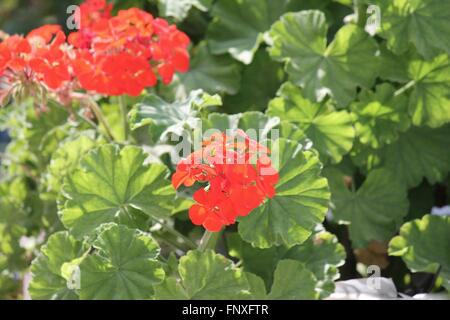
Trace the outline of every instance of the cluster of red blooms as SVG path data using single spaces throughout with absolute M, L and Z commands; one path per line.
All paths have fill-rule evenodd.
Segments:
M 46 88 L 54 91 L 80 87 L 88 91 L 106 95 L 119 95 L 126 94 L 134 96 L 139 95 L 143 89 L 156 85 L 159 77 L 165 85 L 170 83 L 175 72 L 186 72 L 189 67 L 189 55 L 187 49 L 190 41 L 187 35 L 177 29 L 175 25 L 169 25 L 165 19 L 155 18 L 150 14 L 137 8 L 119 11 L 116 17 L 111 15 L 112 5 L 105 0 L 87 0 L 80 7 L 80 12 L 78 21 L 79 31 L 70 34 L 67 39 L 59 25 L 47 25 L 33 31 L 25 37 L 16 35 L 12 36 L 3 36 L 4 40 L 0 44 L 0 78 L 4 87 L 7 83 L 11 88 L 17 83 L 42 83 Z
M 71 77 L 68 69 L 67 52 L 62 48 L 66 38 L 60 27 L 55 25 L 47 25 L 32 31 L 25 37 L 16 35 L 7 37 L 0 44 L 0 75 L 3 86 L 13 85 L 17 83 L 30 84 L 41 82 L 45 84 L 48 88 L 54 90 L 61 86 L 64 81 L 69 81 Z
M 243 131 L 239 130 L 235 134 L 227 136 L 226 134 L 213 134 L 210 139 L 204 141 L 202 149 L 194 152 L 178 163 L 175 173 L 172 177 L 172 184 L 177 189 L 182 185 L 189 187 L 196 182 L 207 183 L 207 186 L 196 191 L 193 197 L 196 202 L 189 210 L 189 216 L 194 225 L 202 225 L 208 230 L 214 232 L 220 231 L 222 227 L 235 223 L 237 217 L 247 215 L 254 209 L 262 204 L 266 198 L 272 198 L 275 194 L 275 185 L 279 179 L 278 172 L 272 166 L 269 149 L 248 137 Z

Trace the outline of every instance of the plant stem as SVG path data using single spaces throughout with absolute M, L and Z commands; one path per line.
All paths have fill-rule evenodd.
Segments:
M 91 127 L 96 130 L 98 130 L 98 126 L 91 120 L 84 116 L 76 112 L 74 112 L 75 116 L 81 120 L 85 122 Z
M 124 95 L 122 95 L 118 97 L 121 113 L 123 129 L 124 137 L 124 141 L 127 141 L 129 136 L 128 114 L 128 108 L 127 110 L 126 100 Z
M 163 237 L 157 235 L 153 235 L 154 238 L 159 241 L 166 244 L 166 245 L 170 247 L 174 250 L 179 250 L 185 252 L 186 250 L 185 248 L 181 248 L 178 244 L 176 244 L 169 240 Z
M 194 249 L 196 248 L 196 244 L 190 239 L 181 233 L 171 226 L 166 223 L 162 223 L 162 222 L 152 217 L 150 217 L 151 220 L 162 225 L 165 230 L 176 237 L 177 237 L 181 238 L 190 249 Z
M 96 130 L 98 130 L 98 126 L 91 120 L 79 113 L 74 111 L 71 107 L 69 111 L 71 115 L 73 114 L 77 118 L 82 121 L 86 122 L 89 126 Z M 53 104 L 59 108 L 59 109 L 67 111 L 68 110 L 58 103 Z
M 394 93 L 394 97 L 395 97 L 403 93 L 409 89 L 416 84 L 416 81 L 414 80 L 412 80 L 405 85 L 396 91 Z
M 354 10 L 356 18 L 356 24 L 361 27 L 364 28 L 365 24 L 366 13 L 364 9 L 365 9 L 365 6 L 363 2 L 359 0 L 354 0 L 353 3 Z
M 198 247 L 198 250 L 202 252 L 205 251 L 212 236 L 212 233 L 206 230 L 200 241 L 200 243 Z
M 198 247 L 198 250 L 202 252 L 206 250 L 206 249 L 210 249 L 215 250 L 216 245 L 219 238 L 222 232 L 213 232 L 215 233 L 206 230 L 202 238 Z
M 165 224 L 163 224 L 163 227 L 170 233 L 175 236 L 180 238 L 184 240 L 184 241 L 191 249 L 195 249 L 196 247 L 195 243 L 192 240 L 185 236 L 174 228 L 169 225 Z
M 110 127 L 100 108 L 96 102 L 93 99 L 89 99 L 89 106 L 102 126 L 103 126 L 106 132 L 108 140 L 111 142 L 115 140 Z

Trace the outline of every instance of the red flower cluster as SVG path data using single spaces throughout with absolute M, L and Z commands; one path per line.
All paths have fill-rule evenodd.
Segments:
M 32 31 L 25 37 L 15 35 L 6 38 L 0 45 L 0 77 L 2 77 L 2 81 L 10 85 L 16 82 L 29 83 L 43 82 L 49 89 L 57 89 L 66 81 L 70 80 L 69 66 L 67 53 L 61 47 L 65 42 L 66 38 L 59 25 L 47 25 Z
M 189 55 L 187 49 L 190 41 L 187 35 L 177 29 L 175 25 L 169 25 L 166 20 L 155 18 L 150 14 L 137 8 L 119 11 L 117 16 L 111 16 L 112 5 L 103 0 L 87 0 L 80 6 L 79 31 L 70 34 L 67 40 L 59 25 L 47 25 L 32 31 L 25 37 L 17 35 L 6 37 L 0 44 L 0 94 L 6 95 L 6 88 L 16 88 L 15 83 L 45 85 L 46 89 L 62 91 L 80 87 L 88 91 L 108 95 L 117 95 L 128 94 L 136 97 L 147 87 L 156 85 L 159 76 L 164 84 L 170 83 L 175 72 L 186 72 L 189 67 Z
M 239 129 L 235 135 L 215 134 L 209 139 L 203 142 L 203 148 L 193 153 L 179 162 L 175 173 L 172 178 L 172 184 L 177 189 L 182 185 L 189 187 L 196 182 L 207 183 L 207 186 L 196 191 L 193 197 L 196 202 L 189 210 L 189 216 L 194 225 L 202 225 L 208 230 L 214 232 L 220 231 L 223 226 L 235 223 L 237 217 L 247 215 L 254 209 L 263 203 L 266 198 L 272 198 L 275 194 L 275 185 L 279 179 L 278 173 L 272 166 L 269 156 L 270 150 L 249 137 Z
M 186 72 L 189 67 L 189 55 L 187 49 L 190 41 L 187 35 L 177 29 L 175 25 L 169 25 L 165 19 L 155 18 L 150 14 L 137 8 L 119 11 L 118 16 L 110 17 L 111 5 L 107 4 L 106 0 L 88 0 L 80 8 L 80 31 L 70 34 L 68 42 L 76 48 L 76 56 L 73 62 L 73 70 L 83 88 L 87 90 L 109 95 L 116 95 L 127 94 L 135 96 L 140 94 L 144 88 L 154 86 L 157 82 L 157 76 L 160 76 L 164 84 L 170 83 L 175 72 Z

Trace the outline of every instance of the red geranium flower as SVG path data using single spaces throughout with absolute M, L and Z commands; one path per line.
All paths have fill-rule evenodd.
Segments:
M 145 88 L 155 86 L 159 75 L 164 84 L 169 84 L 172 80 L 175 72 L 186 72 L 189 67 L 189 56 L 187 48 L 190 43 L 189 38 L 174 25 L 170 25 L 165 19 L 154 18 L 151 14 L 137 8 L 119 11 L 117 16 L 111 17 L 109 5 L 104 1 L 88 1 L 80 7 L 81 13 L 81 29 L 69 35 L 68 41 L 79 51 L 76 56 L 74 71 L 84 89 L 102 94 L 113 95 L 128 94 L 134 96 L 139 95 Z M 85 59 L 88 61 L 79 61 Z
M 197 203 L 192 206 L 189 211 L 189 216 L 192 222 L 197 225 L 202 225 L 208 230 L 213 232 L 218 231 L 224 226 L 235 223 L 237 217 L 249 215 L 252 210 L 261 205 L 266 198 L 272 198 L 275 194 L 275 185 L 279 179 L 278 172 L 273 168 L 269 156 L 270 150 L 251 139 L 242 131 L 238 131 L 235 135 L 213 134 L 210 139 L 203 141 L 203 148 L 194 152 L 186 159 L 180 161 L 172 178 L 172 184 L 176 189 L 183 184 L 188 187 L 192 186 L 195 182 L 208 183 L 208 187 L 198 190 L 194 195 L 194 199 Z M 236 137 L 243 138 L 240 142 Z M 251 162 L 256 158 L 256 163 Z
M 204 189 L 200 189 L 194 194 L 193 198 L 198 203 L 194 205 L 189 209 L 189 216 L 192 222 L 197 225 L 203 225 L 208 230 L 214 232 L 220 231 L 223 226 L 231 224 L 235 222 L 234 209 L 229 199 L 218 190 L 211 190 L 207 191 Z

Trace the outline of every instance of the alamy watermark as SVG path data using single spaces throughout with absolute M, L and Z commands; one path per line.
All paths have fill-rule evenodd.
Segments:
M 218 155 L 215 161 L 216 164 L 257 164 L 258 156 L 249 158 L 237 156 L 232 153 L 228 157 L 227 146 L 245 147 L 247 151 L 259 155 L 267 156 L 270 160 L 273 168 L 278 168 L 280 159 L 279 148 L 279 141 L 280 133 L 278 128 L 266 129 L 249 129 L 245 130 L 237 129 L 227 129 L 224 131 L 214 128 L 210 128 L 203 130 L 201 123 L 192 132 L 186 131 L 180 136 L 176 134 L 171 134 L 167 137 L 174 145 L 171 155 L 172 161 L 175 163 L 187 158 L 194 152 L 202 152 L 202 156 L 189 158 L 192 164 L 200 164 L 206 156 Z M 226 144 L 217 143 L 213 144 L 211 148 L 204 148 L 205 141 L 209 141 L 215 137 L 225 135 Z M 274 173 L 270 168 L 261 168 L 261 175 Z
M 381 270 L 379 266 L 377 265 L 369 265 L 366 271 L 367 275 L 366 284 L 368 288 L 376 290 L 380 290 L 381 288 Z
M 67 29 L 71 31 L 75 31 L 80 29 L 81 18 L 81 14 L 80 7 L 77 5 L 71 5 L 67 7 L 66 12 L 68 15 L 68 17 L 66 21 L 66 25 Z
M 369 5 L 366 12 L 368 16 L 365 27 L 365 31 L 371 35 L 372 36 L 376 34 L 379 30 L 381 25 L 381 10 L 379 6 L 371 4 L 372 5 Z

